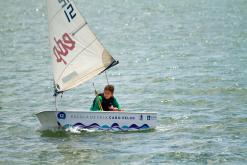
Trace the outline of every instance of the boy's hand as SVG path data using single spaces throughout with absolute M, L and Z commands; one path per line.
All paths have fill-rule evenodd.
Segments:
M 118 108 L 114 107 L 113 106 L 112 104 L 109 108 L 111 111 L 118 111 Z

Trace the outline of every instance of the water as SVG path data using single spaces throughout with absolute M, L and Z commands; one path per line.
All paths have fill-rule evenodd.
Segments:
M 0 164 L 116 164 L 245 164 L 247 160 L 247 96 L 247 55 L 247 2 L 243 0 L 217 0 L 213 1 L 201 0 L 189 0 L 179 1 L 167 0 L 133 1 L 129 0 L 115 1 L 108 0 L 76 1 L 78 8 L 85 17 L 93 30 L 115 58 L 121 61 L 119 65 L 107 72 L 110 80 L 116 87 L 116 95 L 126 111 L 138 111 L 143 110 L 159 112 L 158 126 L 155 131 L 128 133 L 87 132 L 63 132 L 39 131 L 39 123 L 34 114 L 44 110 L 53 110 L 51 61 L 49 56 L 47 20 L 45 12 L 45 2 L 32 0 L 0 0 L 0 7 L 0 81 Z M 88 109 L 94 97 L 93 93 L 92 80 L 84 85 L 65 93 L 59 104 L 59 109 L 75 108 Z M 93 80 L 98 89 L 102 89 L 106 82 L 104 74 Z

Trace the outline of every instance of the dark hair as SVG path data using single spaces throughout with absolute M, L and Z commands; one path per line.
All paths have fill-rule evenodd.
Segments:
M 107 90 L 111 92 L 113 95 L 114 91 L 114 86 L 112 85 L 106 85 L 104 89 L 104 91 Z

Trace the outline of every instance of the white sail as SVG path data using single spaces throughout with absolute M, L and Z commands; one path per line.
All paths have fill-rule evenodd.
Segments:
M 53 64 L 54 81 L 56 87 L 56 91 L 65 91 L 75 87 L 94 77 L 106 69 L 113 65 L 117 63 L 97 39 L 88 26 L 86 22 L 80 14 L 72 0 L 47 0 L 48 13 L 49 31 L 51 53 Z

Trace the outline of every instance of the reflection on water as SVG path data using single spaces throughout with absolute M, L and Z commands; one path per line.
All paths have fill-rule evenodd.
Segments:
M 66 130 L 42 130 L 44 131 L 40 131 L 41 135 L 41 137 L 45 137 L 56 138 L 65 138 L 70 136 L 70 133 L 65 131 Z

